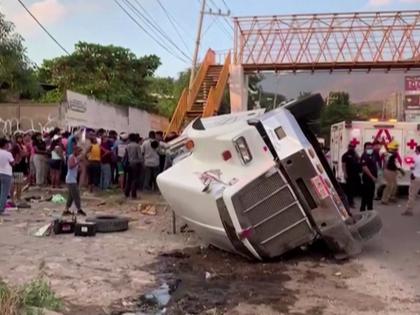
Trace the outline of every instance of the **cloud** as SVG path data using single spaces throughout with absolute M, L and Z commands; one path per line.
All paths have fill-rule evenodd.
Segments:
M 60 24 L 64 22 L 68 19 L 80 13 L 94 12 L 102 9 L 96 1 L 94 3 L 83 0 L 73 0 L 70 2 L 62 3 L 65 1 L 59 0 L 39 0 L 29 6 L 27 6 L 32 13 L 46 28 Z M 11 12 L 10 19 L 16 25 L 17 31 L 25 37 L 32 37 L 41 33 L 40 28 L 36 26 L 35 22 L 24 9 L 20 7 L 17 7 Z
M 373 8 L 384 7 L 388 6 L 392 4 L 415 4 L 419 3 L 420 5 L 420 0 L 368 0 L 367 7 Z
M 368 2 L 368 6 L 371 7 L 380 7 L 389 5 L 394 1 L 392 0 L 369 0 Z
M 34 3 L 27 7 L 37 19 L 46 27 L 53 25 L 65 19 L 69 12 L 64 5 L 57 0 L 43 0 Z M 18 32 L 22 33 L 24 36 L 33 35 L 34 33 L 39 31 L 39 27 L 35 27 L 35 21 L 29 15 L 26 11 L 22 9 L 17 13 L 10 18 L 15 24 L 17 28 Z

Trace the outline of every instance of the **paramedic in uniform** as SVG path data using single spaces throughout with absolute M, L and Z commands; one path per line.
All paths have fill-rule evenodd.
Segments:
M 375 183 L 377 179 L 378 173 L 377 161 L 375 157 L 372 143 L 368 142 L 364 146 L 364 152 L 361 157 L 362 175 L 362 198 L 360 211 L 373 210 L 373 202 L 375 191 Z
M 354 208 L 354 198 L 360 185 L 360 167 L 359 158 L 355 150 L 355 146 L 352 142 L 348 146 L 348 150 L 342 157 L 342 166 L 344 177 L 346 181 L 346 190 L 345 188 L 348 203 L 351 208 Z
M 398 171 L 403 174 L 405 172 L 397 165 L 398 161 L 398 152 L 399 146 L 397 142 L 393 141 L 388 144 L 389 158 L 385 161 L 384 170 L 384 177 L 386 182 L 386 186 L 384 190 L 382 200 L 382 204 L 387 204 L 391 201 L 394 201 L 397 190 L 397 181 Z
M 417 195 L 420 189 L 420 146 L 417 146 L 415 151 L 414 164 L 412 168 L 411 181 L 409 189 L 409 197 L 406 209 L 402 214 L 403 215 L 412 216 L 413 214 L 413 208 L 416 198 Z

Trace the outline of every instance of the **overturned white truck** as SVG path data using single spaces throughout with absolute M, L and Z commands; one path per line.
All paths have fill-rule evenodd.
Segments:
M 290 250 L 310 243 L 319 238 L 323 239 L 337 257 L 347 257 L 361 252 L 362 243 L 379 232 L 382 226 L 380 218 L 375 210 L 351 216 L 339 186 L 320 148 L 316 137 L 308 126 L 323 106 L 323 98 L 317 94 L 287 104 L 281 108 L 266 112 L 259 110 L 213 117 L 197 119 L 186 128 L 181 137 L 172 143 L 172 152 L 177 156 L 172 167 L 158 176 L 158 185 L 163 195 L 178 216 L 182 217 L 205 241 L 220 248 L 259 260 L 274 258 Z

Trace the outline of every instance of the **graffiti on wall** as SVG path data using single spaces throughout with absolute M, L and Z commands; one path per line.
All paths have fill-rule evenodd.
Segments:
M 0 134 L 9 136 L 14 134 L 18 132 L 24 133 L 29 132 L 43 132 L 48 131 L 56 127 L 61 125 L 59 118 L 49 114 L 47 118 L 45 119 L 27 117 L 15 118 L 4 119 L 0 118 Z

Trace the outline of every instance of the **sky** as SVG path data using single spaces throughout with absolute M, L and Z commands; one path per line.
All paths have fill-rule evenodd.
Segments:
M 172 55 L 151 39 L 116 5 L 115 0 L 23 0 L 33 13 L 40 21 L 68 51 L 72 52 L 75 42 L 82 41 L 97 43 L 106 45 L 111 44 L 128 48 L 138 55 L 157 54 L 161 59 L 162 64 L 156 72 L 161 76 L 174 76 L 191 65 L 191 60 L 182 61 Z M 231 12 L 231 17 L 226 19 L 206 16 L 203 29 L 204 34 L 199 56 L 203 56 L 207 49 L 211 48 L 217 51 L 223 51 L 233 47 L 233 31 L 228 24 L 232 24 L 230 18 L 234 16 L 244 16 L 304 13 L 339 12 L 373 11 L 384 10 L 420 10 L 420 0 L 207 0 L 208 7 L 214 10 L 221 9 L 225 11 L 229 8 Z M 193 54 L 200 4 L 200 0 L 159 0 L 179 27 L 182 38 L 178 35 L 176 29 L 168 19 L 157 0 L 129 0 L 135 7 L 139 4 L 149 13 L 149 18 L 157 22 L 167 35 L 179 48 L 189 59 Z M 41 64 L 43 60 L 62 55 L 63 51 L 45 34 L 20 5 L 17 0 L 0 0 L 0 11 L 10 20 L 15 23 L 16 31 L 23 36 L 29 57 L 37 64 Z M 165 43 L 166 39 L 162 39 L 158 42 L 167 47 L 170 52 L 181 56 L 181 52 Z

